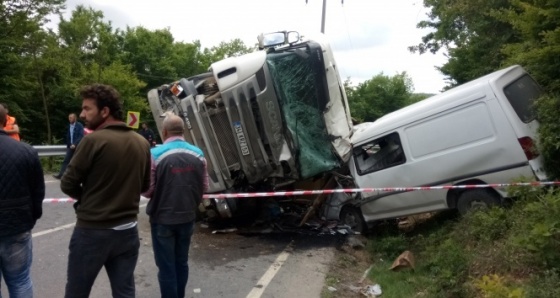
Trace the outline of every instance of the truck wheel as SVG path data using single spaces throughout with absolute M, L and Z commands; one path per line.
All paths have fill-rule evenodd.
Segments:
M 341 209 L 340 215 L 340 223 L 349 226 L 354 232 L 365 233 L 366 224 L 362 216 L 361 211 L 359 208 L 352 206 L 346 206 Z
M 470 190 L 464 192 L 459 196 L 457 204 L 457 208 L 460 214 L 463 215 L 467 214 L 469 211 L 487 208 L 494 206 L 500 205 L 501 200 L 499 196 L 490 192 L 486 190 L 480 189 L 476 189 Z

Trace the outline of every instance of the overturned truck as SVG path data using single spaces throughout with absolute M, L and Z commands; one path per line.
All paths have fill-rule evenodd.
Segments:
M 149 102 L 160 136 L 162 131 L 162 116 L 170 112 L 183 117 L 185 124 L 185 139 L 203 150 L 208 163 L 209 193 L 228 193 L 262 191 L 335 188 L 339 185 L 351 184 L 352 179 L 347 176 L 347 165 L 352 149 L 350 138 L 353 130 L 347 98 L 329 45 L 322 35 L 315 39 L 302 40 L 297 32 L 287 32 L 283 31 L 259 36 L 260 50 L 243 56 L 226 58 L 211 65 L 208 72 L 164 85 L 147 93 Z M 263 219 L 277 219 L 282 216 L 291 223 L 282 226 L 301 227 L 313 218 L 325 220 L 339 220 L 340 207 L 349 196 L 342 194 L 327 198 L 322 195 L 301 197 L 247 198 L 207 199 L 203 200 L 204 214 L 210 219 L 224 219 L 257 214 Z

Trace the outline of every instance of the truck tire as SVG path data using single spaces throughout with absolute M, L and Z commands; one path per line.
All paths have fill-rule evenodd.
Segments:
M 482 189 L 474 189 L 472 190 L 468 190 L 464 192 L 459 196 L 457 204 L 457 208 L 460 214 L 464 215 L 473 210 L 488 208 L 495 206 L 500 205 L 501 199 L 499 195 L 490 192 L 490 191 Z
M 358 207 L 348 205 L 343 207 L 340 213 L 340 223 L 348 226 L 355 232 L 364 233 L 367 226 L 363 218 L 361 211 Z

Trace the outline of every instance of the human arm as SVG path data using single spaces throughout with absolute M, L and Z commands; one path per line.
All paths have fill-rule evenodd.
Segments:
M 146 191 L 142 193 L 142 197 L 143 196 L 147 198 L 151 198 L 155 189 L 156 180 L 155 182 L 156 176 L 156 170 L 155 161 L 153 158 L 153 156 L 151 156 L 150 173 L 149 177 L 150 177 L 149 187 Z
M 45 186 L 43 170 L 37 153 L 34 149 L 33 151 L 33 156 L 31 162 L 30 169 L 30 194 L 32 205 L 32 211 L 34 220 L 41 218 L 42 212 L 43 200 L 45 196 Z
M 206 159 L 203 158 L 203 170 L 204 168 L 203 177 L 203 192 L 205 193 L 208 191 L 209 187 L 209 180 L 207 168 L 207 164 Z
M 60 186 L 63 192 L 72 198 L 79 200 L 82 194 L 82 184 L 86 177 L 92 164 L 92 158 L 89 158 L 95 154 L 96 147 L 93 141 L 87 138 L 83 138 L 81 142 L 85 144 L 77 148 L 64 174 L 61 179 Z
M 74 145 L 74 148 L 78 145 L 84 136 L 84 128 L 82 124 L 76 121 L 76 123 L 74 131 L 74 135 L 73 139 L 74 143 L 71 145 Z

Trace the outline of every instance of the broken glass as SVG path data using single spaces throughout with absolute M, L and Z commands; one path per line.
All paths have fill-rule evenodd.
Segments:
M 329 99 L 320 99 L 318 89 L 323 88 L 321 75 L 315 70 L 324 68 L 322 59 L 316 59 L 303 49 L 298 49 L 289 52 L 271 53 L 267 54 L 267 62 L 282 111 L 285 122 L 297 151 L 296 155 L 301 177 L 305 179 L 326 171 L 339 167 L 339 162 L 332 150 L 332 146 L 323 117 L 324 102 Z

